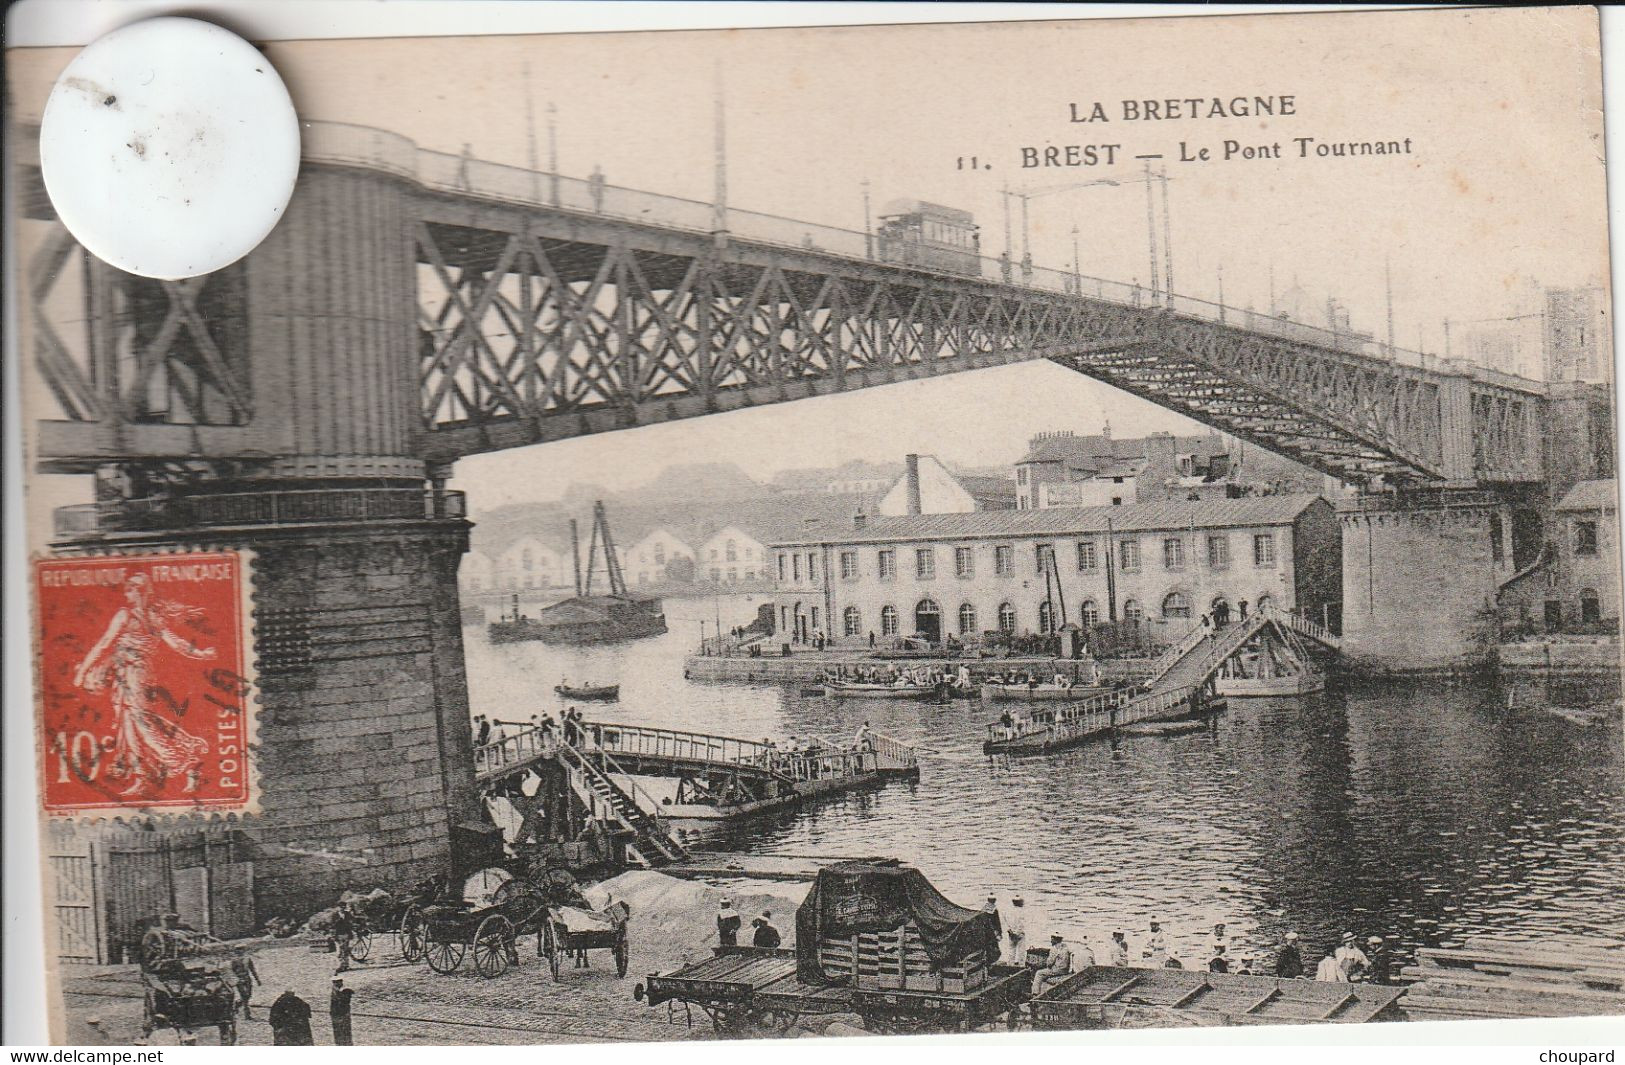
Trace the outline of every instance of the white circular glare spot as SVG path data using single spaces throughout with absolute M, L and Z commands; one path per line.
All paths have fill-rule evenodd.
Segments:
M 134 274 L 167 280 L 216 271 L 252 251 L 280 220 L 292 192 L 300 159 L 298 120 L 285 85 L 265 57 L 243 39 L 208 22 L 164 16 L 127 25 L 91 43 L 69 64 L 53 88 L 41 120 L 40 155 L 44 183 L 59 218 L 82 246 L 111 265 Z

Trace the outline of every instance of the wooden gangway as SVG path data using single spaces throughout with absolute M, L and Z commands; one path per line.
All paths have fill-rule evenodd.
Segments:
M 1324 627 L 1298 615 L 1267 605 L 1230 626 L 1216 630 L 1207 624 L 1196 624 L 1155 660 L 1142 689 L 1126 689 L 1055 707 L 1028 711 L 987 725 L 986 753 L 1044 753 L 1062 749 L 1131 724 L 1170 720 L 1198 713 L 1211 702 L 1206 689 L 1224 664 L 1272 627 L 1306 638 L 1337 651 L 1341 641 Z
M 602 796 L 631 831 L 652 835 L 645 849 L 675 861 L 669 845 L 633 815 L 641 811 L 659 829 L 672 822 L 717 822 L 798 803 L 804 798 L 918 777 L 919 757 L 910 746 L 875 732 L 845 745 L 818 738 L 791 751 L 769 742 L 621 722 L 582 721 L 576 744 L 564 744 L 552 729 L 528 728 L 475 749 L 476 783 L 486 789 L 548 762 L 558 762 L 587 788 Z M 663 777 L 677 780 L 675 795 L 658 801 L 636 786 L 637 777 Z M 621 794 L 606 792 L 605 784 Z

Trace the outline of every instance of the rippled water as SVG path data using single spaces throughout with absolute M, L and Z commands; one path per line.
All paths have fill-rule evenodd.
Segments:
M 1308 955 L 1344 930 L 1398 935 L 1405 952 L 1482 933 L 1537 939 L 1625 938 L 1625 767 L 1617 685 L 1509 689 L 1435 681 L 1346 686 L 1307 700 L 1238 700 L 1205 731 L 1173 737 L 1118 737 L 1047 759 L 990 759 L 979 751 L 988 708 L 973 699 L 948 705 L 802 698 L 796 686 L 697 684 L 682 680 L 681 660 L 719 608 L 725 627 L 749 620 L 756 602 L 735 596 L 725 600 L 667 600 L 669 635 L 616 647 L 564 648 L 532 643 L 492 647 L 477 628 L 465 632 L 473 709 L 501 719 L 559 707 L 551 687 L 561 679 L 622 684 L 621 702 L 587 708 L 589 716 L 755 738 L 811 733 L 846 738 L 863 722 L 923 749 L 921 779 L 748 824 L 714 845 L 760 853 L 895 856 L 919 865 L 939 888 L 963 905 L 1024 894 L 1034 937 L 1054 926 L 1101 947 L 1118 928 L 1137 946 L 1150 918 L 1160 919 L 1186 963 L 1207 957 L 1205 934 L 1220 920 L 1240 946 L 1267 952 L 1288 929 L 1301 932 Z

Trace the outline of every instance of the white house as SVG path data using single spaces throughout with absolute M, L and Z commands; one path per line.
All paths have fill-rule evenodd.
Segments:
M 1014 505 L 1014 483 L 1009 478 L 961 477 L 948 470 L 934 455 L 906 455 L 904 473 L 893 482 L 877 504 L 877 513 L 882 516 L 903 516 L 914 514 L 966 513 L 983 510 L 1008 509 Z
M 516 590 L 553 587 L 573 580 L 573 574 L 565 573 L 564 566 L 568 561 L 536 537 L 527 535 L 516 539 L 498 555 L 496 567 L 498 585 L 506 590 Z
M 676 559 L 683 558 L 692 563 L 695 558 L 695 550 L 665 527 L 656 527 L 639 540 L 621 552 L 623 567 L 629 583 L 635 585 L 663 583 L 667 578 L 667 567 Z
M 476 593 L 495 589 L 496 567 L 494 562 L 489 556 L 478 550 L 470 550 L 462 559 L 459 568 L 458 577 L 460 590 Z
M 714 582 L 727 583 L 756 580 L 765 574 L 765 547 L 759 540 L 735 526 L 726 526 L 713 534 L 700 545 L 696 561 L 697 576 Z

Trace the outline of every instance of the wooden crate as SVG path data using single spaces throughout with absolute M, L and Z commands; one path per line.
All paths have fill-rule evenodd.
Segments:
M 987 979 L 986 960 L 979 951 L 955 965 L 938 967 L 930 957 L 915 925 L 910 924 L 891 932 L 858 934 L 850 937 L 824 937 L 818 944 L 820 966 L 832 980 L 863 989 L 898 989 L 961 993 L 979 988 Z

